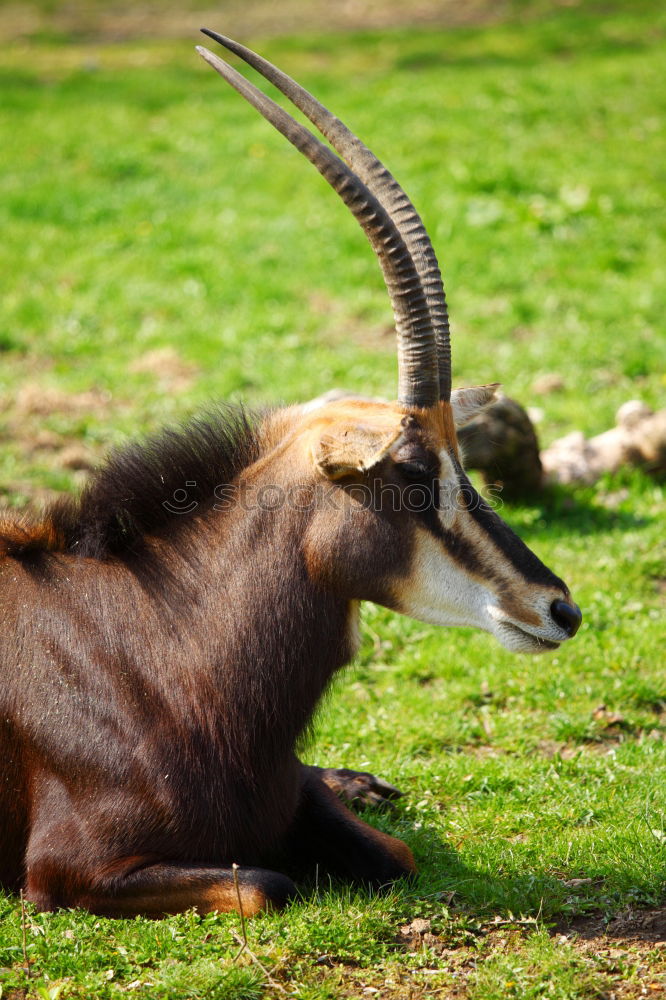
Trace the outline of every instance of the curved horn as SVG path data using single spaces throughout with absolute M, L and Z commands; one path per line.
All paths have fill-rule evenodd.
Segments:
M 398 399 L 405 407 L 433 407 L 438 399 L 437 358 L 430 312 L 417 269 L 408 248 L 395 223 L 374 195 L 346 164 L 308 130 L 224 61 L 203 47 L 196 46 L 200 55 L 312 163 L 346 204 L 361 226 L 378 257 L 392 304 L 398 336 L 399 386 Z
M 451 356 L 449 322 L 445 294 L 438 262 L 426 229 L 411 201 L 396 180 L 378 159 L 348 127 L 298 83 L 267 60 L 236 41 L 203 27 L 204 33 L 238 56 L 260 73 L 305 114 L 384 207 L 395 223 L 415 263 L 430 311 L 437 349 L 439 377 L 439 398 L 449 401 L 451 388 Z

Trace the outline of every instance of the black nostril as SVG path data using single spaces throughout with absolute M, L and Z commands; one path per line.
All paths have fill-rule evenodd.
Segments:
M 577 605 L 572 605 L 562 600 L 555 600 L 551 605 L 551 613 L 552 617 L 558 626 L 565 630 L 570 637 L 574 636 L 578 630 L 582 620 L 582 615 Z

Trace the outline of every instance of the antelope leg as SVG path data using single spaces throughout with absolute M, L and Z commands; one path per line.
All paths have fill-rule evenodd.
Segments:
M 364 822 L 350 811 L 324 779 L 318 768 L 304 768 L 304 780 L 299 808 L 289 833 L 286 846 L 294 861 L 300 864 L 304 862 L 313 868 L 317 866 L 325 872 L 377 887 L 389 885 L 397 879 L 414 874 L 416 869 L 411 850 L 404 842 L 377 830 Z
M 41 910 L 51 910 L 61 906 L 84 908 L 97 915 L 111 917 L 133 917 L 139 915 L 155 917 L 178 913 L 194 908 L 201 912 L 241 910 L 246 917 L 267 909 L 281 909 L 297 893 L 293 882 L 285 876 L 267 869 L 238 867 L 235 879 L 233 869 L 194 864 L 163 862 L 140 867 L 122 875 L 107 876 L 67 891 L 61 882 L 55 895 L 42 881 L 39 869 L 30 871 L 25 896 Z M 115 870 L 124 866 L 122 859 L 113 865 Z

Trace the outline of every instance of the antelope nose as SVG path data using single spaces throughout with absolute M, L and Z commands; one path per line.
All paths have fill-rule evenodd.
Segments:
M 582 615 L 580 610 L 577 605 L 568 603 L 562 600 L 555 600 L 551 605 L 551 613 L 552 617 L 558 626 L 565 630 L 569 637 L 573 637 L 577 632 L 582 620 Z

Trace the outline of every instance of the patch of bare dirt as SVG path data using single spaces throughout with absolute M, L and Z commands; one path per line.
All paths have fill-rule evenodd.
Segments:
M 469 977 L 476 969 L 478 957 L 470 948 L 456 948 L 440 954 L 435 962 L 428 962 L 426 953 L 419 954 L 416 963 L 412 968 L 393 962 L 360 969 L 350 965 L 328 962 L 325 955 L 318 963 L 320 967 L 320 982 L 335 992 L 334 996 L 360 1000 L 376 997 L 380 1000 L 423 1000 L 440 997 L 450 1000 L 462 1000 L 468 995 L 467 984 Z
M 73 443 L 68 445 L 56 454 L 56 464 L 62 468 L 74 471 L 89 471 L 95 468 L 98 463 L 97 457 L 91 449 L 81 444 Z
M 483 963 L 498 955 L 518 953 L 527 935 L 535 929 L 537 922 L 497 918 L 489 924 L 480 925 L 468 938 L 434 933 L 430 919 L 417 918 L 399 928 L 397 942 L 413 963 L 411 967 L 393 961 L 362 969 L 323 954 L 317 959 L 322 981 L 340 997 L 351 998 L 377 997 L 381 1000 L 424 1000 L 440 996 L 449 1000 L 465 1000 Z M 608 923 L 598 916 L 577 919 L 552 931 L 562 944 L 586 959 L 590 969 L 596 970 L 603 1000 L 637 1000 L 644 997 L 666 998 L 666 946 L 658 935 L 664 931 L 664 910 L 634 911 L 627 910 Z
M 47 429 L 34 429 L 25 426 L 19 431 L 14 431 L 13 440 L 19 444 L 26 459 L 35 458 L 42 459 L 48 466 L 72 470 L 91 470 L 97 466 L 102 456 L 100 447 L 95 448 L 74 437 L 70 438 Z
M 582 753 L 584 749 L 581 745 L 567 743 L 554 740 L 543 739 L 538 743 L 536 748 L 537 752 L 548 759 L 559 758 L 563 760 L 570 760 Z
M 173 347 L 165 347 L 152 350 L 144 354 L 131 364 L 130 371 L 134 373 L 144 373 L 154 376 L 160 387 L 167 391 L 174 392 L 181 392 L 190 388 L 194 381 L 197 371 L 196 366 L 184 360 Z
M 644 997 L 666 998 L 666 908 L 639 910 L 629 908 L 614 916 L 610 921 L 599 915 L 582 916 L 560 921 L 552 931 L 565 943 L 574 947 L 577 951 L 602 963 L 608 982 L 607 1000 L 637 1000 Z
M 559 932 L 569 937 L 575 935 L 585 940 L 614 939 L 620 938 L 627 942 L 635 943 L 648 942 L 661 943 L 664 949 L 664 959 L 666 964 L 666 907 L 642 910 L 627 909 L 616 915 L 609 922 L 599 915 L 575 917 L 568 921 L 558 925 Z
M 41 487 L 35 480 L 19 478 L 21 470 L 30 468 L 64 470 L 72 474 L 70 478 L 73 484 L 82 484 L 91 470 L 98 466 L 106 450 L 102 443 L 89 440 L 80 427 L 90 413 L 110 419 L 117 404 L 110 394 L 96 388 L 81 393 L 68 393 L 58 388 L 41 384 L 37 381 L 29 380 L 21 384 L 17 391 L 0 397 L 0 437 L 14 457 L 19 475 L 16 479 L 3 482 L 0 493 L 11 502 L 27 502 L 39 508 L 56 496 L 53 490 Z M 50 418 L 56 418 L 58 430 L 45 426 Z M 0 499 L 0 507 L 4 507 L 8 501 Z
M 47 387 L 34 382 L 27 382 L 20 387 L 13 399 L 3 399 L 0 404 L 3 410 L 12 409 L 15 416 L 22 418 L 34 416 L 49 416 L 55 414 L 76 415 L 91 412 L 107 411 L 111 402 L 111 394 L 97 389 L 75 394 L 64 392 L 56 387 Z
M 547 395 L 562 391 L 565 387 L 565 379 L 558 373 L 544 373 L 536 378 L 532 384 L 532 393 L 539 395 Z

